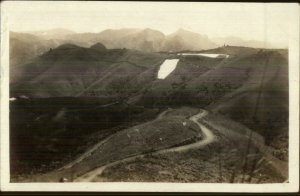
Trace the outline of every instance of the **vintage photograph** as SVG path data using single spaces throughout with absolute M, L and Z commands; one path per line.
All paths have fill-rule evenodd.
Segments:
M 7 41 L 9 70 L 9 183 L 42 183 L 105 182 L 210 183 L 259 184 L 289 183 L 289 142 L 291 130 L 289 123 L 290 112 L 289 107 L 289 46 L 291 22 L 298 21 L 297 4 L 240 3 L 160 2 L 15 2 L 15 9 L 10 8 L 3 20 L 6 24 Z

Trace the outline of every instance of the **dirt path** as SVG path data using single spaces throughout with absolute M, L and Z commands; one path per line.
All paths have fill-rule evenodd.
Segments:
M 208 144 L 213 142 L 215 137 L 211 130 L 197 121 L 207 115 L 207 111 L 203 110 L 199 110 L 201 111 L 197 114 L 191 117 L 190 116 L 190 120 L 197 124 L 202 132 L 198 134 L 203 137 L 202 138 L 201 140 L 191 144 L 180 146 L 168 149 L 166 149 L 159 151 L 159 153 L 176 152 L 181 152 L 189 150 L 195 148 L 200 148 L 205 146 Z
M 211 130 L 206 126 L 202 124 L 199 120 L 206 116 L 209 113 L 205 110 L 201 109 L 199 113 L 195 115 L 190 117 L 189 119 L 198 125 L 201 130 L 198 134 L 202 136 L 201 140 L 191 144 L 159 150 L 153 153 L 154 155 L 167 153 L 174 152 L 184 152 L 193 149 L 197 149 L 202 148 L 215 141 L 215 136 Z M 138 158 L 143 158 L 148 154 L 141 154 L 119 160 L 112 163 L 107 164 L 92 170 L 79 177 L 74 180 L 76 182 L 92 182 L 97 176 L 101 175 L 104 170 L 109 167 L 122 163 L 132 161 Z M 279 164 L 277 160 L 274 160 L 272 156 L 266 151 L 264 145 L 259 142 L 253 142 L 261 144 L 259 145 L 256 144 L 258 148 L 262 151 L 266 158 L 266 159 L 271 161 L 273 166 L 283 174 L 283 176 L 286 176 L 285 171 L 280 171 L 280 168 L 285 168 L 286 166 L 282 164 Z M 89 156 L 95 150 L 105 143 L 109 138 L 97 144 L 86 152 L 80 157 L 70 164 L 66 165 L 64 168 L 70 168 L 75 164 L 81 161 L 85 158 Z M 173 109 L 168 109 L 158 115 L 153 121 L 161 119 L 168 112 Z M 219 129 L 213 126 L 213 127 L 219 131 Z M 252 140 L 256 140 L 253 137 Z
M 213 142 L 215 137 L 214 136 L 212 132 L 206 127 L 197 121 L 205 116 L 206 114 L 207 116 L 207 111 L 203 110 L 200 110 L 200 112 L 194 116 L 190 117 L 190 120 L 194 122 L 198 125 L 202 132 L 200 133 L 203 139 L 194 143 L 177 147 L 166 149 L 160 150 L 153 153 L 151 154 L 161 154 L 171 152 L 181 152 L 186 151 L 191 149 L 204 147 L 208 144 Z M 102 174 L 103 171 L 108 167 L 124 162 L 131 161 L 137 158 L 141 158 L 145 156 L 147 154 L 140 154 L 142 155 L 138 155 L 120 160 L 103 166 L 95 169 L 75 179 L 75 182 L 90 182 L 96 177 Z M 161 117 L 170 110 L 170 108 L 159 115 L 157 119 L 163 118 Z

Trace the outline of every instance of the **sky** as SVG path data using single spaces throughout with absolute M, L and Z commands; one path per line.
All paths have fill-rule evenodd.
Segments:
M 74 2 L 51 1 L 47 2 L 41 1 L 35 1 L 31 2 L 27 1 L 22 2 L 5 2 L 1 4 L 2 10 L 5 14 L 4 20 L 8 21 L 10 30 L 20 32 L 45 30 L 57 28 L 63 28 L 79 32 L 99 32 L 106 29 L 135 28 L 149 28 L 158 30 L 166 34 L 169 34 L 181 28 L 202 34 L 206 34 L 209 38 L 218 37 L 225 37 L 229 36 L 240 37 L 247 40 L 254 40 L 281 43 L 286 43 L 289 38 L 289 33 L 293 20 L 298 20 L 295 14 L 298 10 L 298 4 L 266 3 L 214 3 L 192 2 L 92 2 L 82 2 L 78 1 Z

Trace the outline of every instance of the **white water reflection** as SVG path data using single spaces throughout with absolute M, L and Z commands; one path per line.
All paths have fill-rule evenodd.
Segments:
M 175 70 L 176 67 L 178 62 L 179 62 L 179 59 L 166 59 L 160 67 L 160 71 L 159 69 L 157 78 L 160 79 L 165 79 L 171 72 Z
M 203 56 L 213 58 L 227 58 L 230 56 L 226 54 L 215 54 L 199 53 L 178 53 L 178 55 L 187 56 Z

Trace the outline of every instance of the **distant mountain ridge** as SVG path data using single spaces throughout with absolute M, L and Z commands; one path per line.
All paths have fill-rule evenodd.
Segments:
M 286 45 L 282 43 L 271 43 L 262 41 L 254 40 L 246 40 L 236 36 L 212 37 L 210 38 L 206 35 L 197 33 L 187 30 L 180 28 L 175 32 L 167 35 L 157 30 L 149 28 L 142 29 L 140 28 L 131 28 L 111 29 L 107 29 L 102 31 L 98 33 L 77 33 L 73 31 L 67 29 L 61 28 L 57 28 L 53 29 L 41 31 L 30 31 L 25 33 L 34 35 L 46 40 L 53 39 L 60 39 L 72 41 L 76 41 L 74 43 L 78 44 L 82 46 L 89 46 L 97 42 L 101 42 L 108 46 L 108 48 L 124 47 L 130 49 L 140 49 L 138 48 L 130 48 L 130 43 L 128 47 L 128 43 L 131 37 L 133 39 L 140 38 L 145 38 L 142 40 L 151 41 L 155 41 L 170 42 L 171 38 L 180 37 L 185 40 L 190 36 L 194 41 L 201 41 L 198 44 L 194 42 L 192 47 L 188 44 L 191 42 L 185 43 L 189 46 L 188 50 L 192 50 L 193 47 L 204 49 L 210 49 L 215 47 L 224 45 L 239 46 L 259 48 L 280 48 L 279 45 Z M 168 49 L 168 46 L 165 46 L 166 43 L 161 43 L 159 47 L 153 48 L 161 50 L 164 49 Z M 89 43 L 89 45 L 84 45 L 74 39 L 81 40 L 84 42 Z M 129 37 L 129 40 L 125 39 Z
M 144 29 L 136 29 L 127 28 L 123 29 L 108 29 L 103 31 L 99 33 L 85 33 L 69 34 L 67 39 L 76 44 L 83 46 L 89 46 L 97 42 L 103 43 L 108 49 L 123 48 L 139 50 L 149 52 L 170 51 L 193 50 L 211 49 L 216 47 L 217 45 L 210 40 L 209 40 L 207 36 L 202 35 L 185 30 L 181 29 L 170 35 L 166 35 L 159 31 L 148 28 Z
M 20 32 L 10 32 L 10 65 L 13 66 L 26 63 L 35 57 L 44 53 L 53 48 L 66 43 L 73 44 L 83 47 L 89 47 L 99 42 L 104 45 L 108 49 L 122 49 L 122 48 L 138 50 L 145 52 L 173 51 L 188 50 L 198 50 L 215 48 L 217 45 L 210 41 L 207 36 L 203 36 L 199 34 L 183 30 L 178 31 L 168 36 L 159 31 L 148 28 L 144 29 L 124 28 L 122 29 L 108 29 L 98 33 L 78 33 L 64 29 L 56 29 L 45 31 L 35 31 L 22 33 Z
M 213 42 L 205 35 L 200 35 L 200 34 L 189 31 L 183 29 L 179 29 L 178 31 L 167 36 L 166 35 L 166 40 L 163 49 L 163 51 L 174 51 L 174 52 L 178 51 L 189 50 L 194 51 L 206 49 L 210 49 L 218 47 L 218 45 Z
M 179 29 L 174 33 L 167 35 L 157 30 L 148 28 L 144 29 L 133 28 L 111 29 L 107 29 L 98 33 L 78 33 L 65 29 L 59 28 L 45 31 L 34 31 L 22 33 L 20 32 L 10 32 L 10 65 L 13 66 L 26 63 L 33 58 L 46 52 L 50 49 L 66 43 L 73 44 L 83 47 L 89 47 L 99 42 L 104 45 L 107 49 L 122 49 L 122 48 L 138 50 L 145 52 L 161 52 L 198 51 L 211 49 L 226 45 L 235 46 L 240 46 L 256 48 L 277 48 L 274 46 L 265 42 L 253 40 L 245 40 L 235 37 L 210 38 L 206 35 L 204 35 L 183 29 Z
M 58 28 L 54 29 L 41 31 L 32 31 L 26 32 L 26 33 L 41 37 L 41 38 L 49 40 L 50 39 L 65 39 L 65 36 L 67 36 L 71 34 L 75 34 L 76 32 L 62 28 Z

